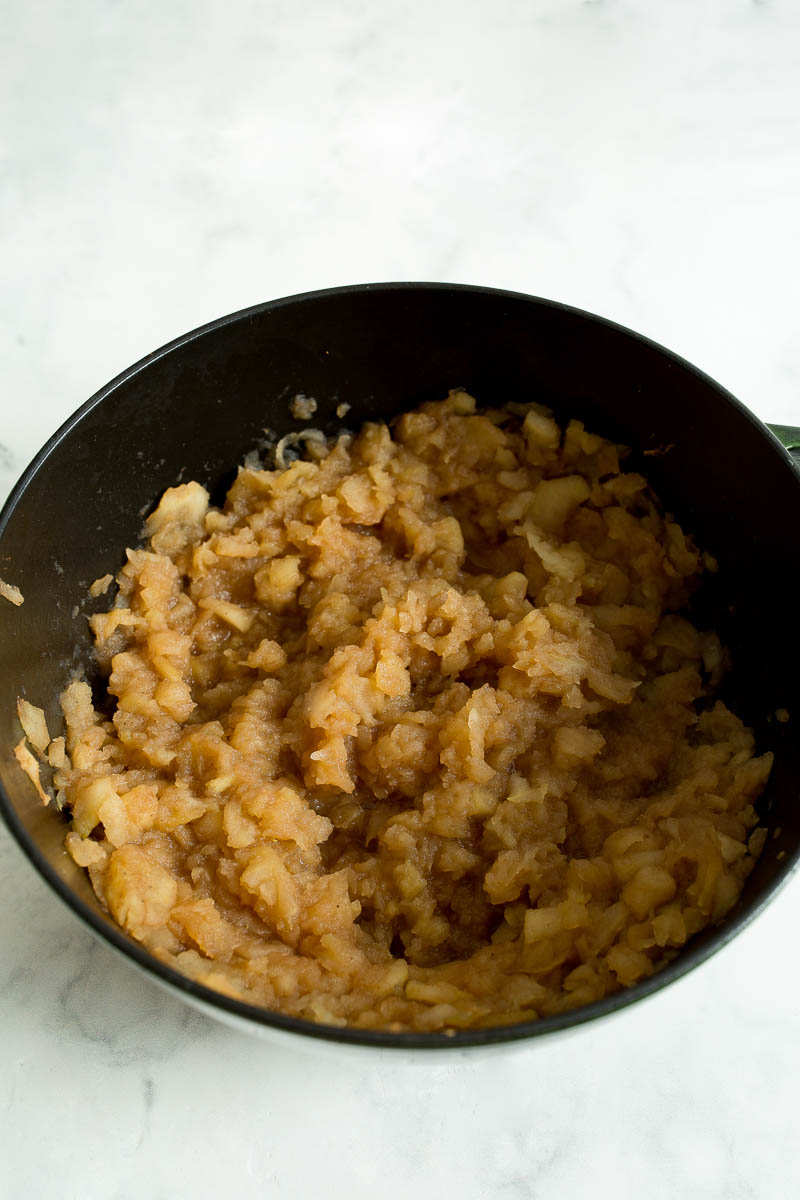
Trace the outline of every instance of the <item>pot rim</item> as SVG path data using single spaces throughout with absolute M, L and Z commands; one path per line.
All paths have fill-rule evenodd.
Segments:
M 325 1025 L 288 1016 L 229 997 L 187 977 L 157 959 L 110 921 L 83 901 L 56 872 L 22 824 L 0 782 L 0 813 L 14 838 L 36 870 L 63 902 L 96 934 L 171 989 L 186 998 L 258 1026 L 272 1028 L 318 1040 L 383 1049 L 428 1051 L 482 1047 L 532 1039 L 588 1024 L 651 995 L 687 974 L 727 944 L 767 906 L 800 864 L 800 845 L 783 863 L 782 870 L 759 900 L 698 935 L 672 960 L 647 979 L 593 1003 L 549 1017 L 487 1028 L 433 1033 L 387 1031 Z M 614 321 L 570 305 L 521 292 L 469 284 L 407 281 L 355 284 L 313 290 L 256 304 L 210 321 L 152 351 L 105 384 L 66 419 L 39 450 L 12 489 L 0 513 L 0 542 L 6 527 L 29 484 L 46 463 L 51 453 L 89 413 L 122 385 L 160 359 L 188 345 L 212 331 L 270 311 L 318 299 L 380 291 L 414 291 L 471 293 L 530 303 L 608 327 L 648 347 L 701 380 L 737 410 L 751 426 L 794 471 L 792 456 L 763 422 L 723 386 L 684 358 L 649 338 Z

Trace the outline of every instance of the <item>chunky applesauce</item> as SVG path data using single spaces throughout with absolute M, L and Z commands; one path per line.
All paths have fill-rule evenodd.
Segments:
M 197 482 L 170 488 L 148 520 L 146 545 L 128 552 L 112 609 L 91 618 L 98 662 L 108 677 L 109 705 L 96 712 L 87 683 L 75 680 L 62 697 L 67 739 L 51 753 L 62 802 L 72 816 L 67 848 L 117 922 L 156 957 L 215 990 L 296 1017 L 363 1028 L 440 1031 L 514 1022 L 575 1008 L 648 977 L 734 904 L 764 840 L 753 805 L 769 773 L 771 755 L 755 756 L 752 733 L 714 695 L 725 661 L 717 635 L 698 631 L 680 612 L 702 571 L 716 566 L 655 503 L 642 476 L 620 470 L 621 449 L 572 421 L 563 432 L 546 411 L 531 405 L 479 412 L 471 396 L 456 390 L 445 400 L 330 443 L 311 438 L 302 459 L 274 471 L 243 466 L 220 510 Z

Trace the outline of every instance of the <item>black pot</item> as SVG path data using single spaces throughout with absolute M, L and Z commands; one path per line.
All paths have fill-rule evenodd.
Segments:
M 11 831 L 44 879 L 92 929 L 159 980 L 218 1016 L 243 1019 L 251 1030 L 278 1031 L 371 1046 L 464 1048 L 539 1036 L 606 1015 L 672 982 L 724 944 L 766 904 L 797 864 L 800 853 L 799 762 L 793 726 L 773 719 L 777 708 L 794 712 L 800 671 L 796 625 L 796 563 L 800 561 L 800 480 L 788 452 L 765 426 L 715 382 L 670 352 L 608 321 L 556 303 L 491 289 L 431 284 L 391 284 L 348 287 L 277 300 L 218 320 L 153 353 L 98 392 L 50 439 L 21 478 L 0 515 L 0 576 L 22 589 L 26 601 L 17 609 L 5 604 L 0 629 L 0 807 Z M 775 750 L 775 766 L 759 807 L 772 833 L 735 909 L 718 926 L 701 933 L 668 967 L 629 989 L 572 1013 L 508 1027 L 444 1034 L 400 1034 L 334 1029 L 276 1015 L 211 992 L 154 960 L 112 922 L 97 903 L 86 878 L 63 850 L 64 825 L 52 808 L 43 808 L 11 755 L 20 735 L 15 708 L 18 695 L 44 707 L 52 731 L 61 727 L 57 696 L 79 666 L 92 676 L 86 613 L 104 603 L 87 601 L 89 582 L 120 567 L 123 548 L 139 541 L 144 516 L 166 486 L 197 478 L 221 500 L 243 455 L 258 446 L 266 425 L 279 435 L 300 427 L 289 415 L 288 399 L 299 391 L 318 399 L 314 423 L 329 433 L 372 419 L 386 420 L 456 386 L 468 388 L 483 406 L 534 399 L 550 406 L 561 420 L 578 416 L 592 430 L 635 448 L 626 465 L 647 475 L 668 510 L 720 561 L 720 569 L 695 599 L 695 622 L 717 630 L 731 650 L 734 666 L 723 698 L 755 729 L 760 748 Z M 782 429 L 786 445 L 797 444 L 797 431 Z M 343 421 L 335 413 L 342 401 L 351 406 Z

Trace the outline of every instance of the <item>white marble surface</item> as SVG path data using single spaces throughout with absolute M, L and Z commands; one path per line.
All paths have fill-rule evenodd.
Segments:
M 575 303 L 640 329 L 701 365 L 767 419 L 800 423 L 800 7 L 788 0 L 433 0 L 371 5 L 364 0 L 142 0 L 138 3 L 42 0 L 3 7 L 0 52 L 0 352 L 2 356 L 0 486 L 4 492 L 47 435 L 98 386 L 154 346 L 225 311 L 305 288 L 380 279 L 443 279 L 511 287 Z M 800 884 L 796 879 L 761 919 L 700 972 L 607 1025 L 498 1058 L 404 1064 L 387 1056 L 355 1063 L 277 1051 L 194 1015 L 95 944 L 42 885 L 5 834 L 0 833 L 0 1192 L 10 1197 L 109 1198 L 216 1196 L 438 1197 L 567 1200 L 584 1196 L 772 1200 L 800 1192 L 796 1115 L 800 1101 L 800 970 L 795 946 Z

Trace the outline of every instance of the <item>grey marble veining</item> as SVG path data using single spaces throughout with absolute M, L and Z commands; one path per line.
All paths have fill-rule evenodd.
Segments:
M 320 286 L 379 279 L 446 279 L 514 288 L 572 302 L 639 329 L 698 363 L 766 419 L 800 423 L 800 84 L 800 7 L 775 0 L 501 0 L 368 5 L 365 0 L 101 2 L 4 6 L 0 67 L 0 412 L 0 492 L 5 493 L 42 441 L 93 391 L 142 354 L 199 323 L 259 300 Z M 88 935 L 0 831 L 0 1190 L 9 1195 L 107 1200 L 193 1196 L 463 1197 L 467 1200 L 571 1200 L 588 1195 L 704 1200 L 773 1200 L 800 1191 L 800 1157 L 795 1130 L 800 1070 L 796 920 L 800 883 L 792 882 L 764 916 L 706 966 L 668 991 L 598 1028 L 497 1058 L 412 1065 L 382 1054 L 372 1064 L 275 1050 L 208 1021 L 169 997 Z

